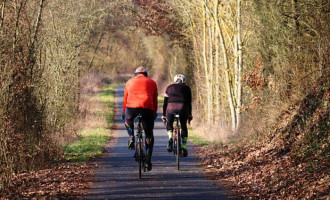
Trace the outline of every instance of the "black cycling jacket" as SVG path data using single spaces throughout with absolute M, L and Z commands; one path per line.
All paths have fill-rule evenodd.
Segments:
M 187 109 L 188 115 L 192 115 L 192 104 L 191 106 L 192 98 L 191 91 L 190 87 L 186 85 L 181 83 L 176 83 L 178 84 L 172 84 L 168 86 L 165 92 L 164 96 L 163 115 L 165 116 L 168 103 L 183 103 Z

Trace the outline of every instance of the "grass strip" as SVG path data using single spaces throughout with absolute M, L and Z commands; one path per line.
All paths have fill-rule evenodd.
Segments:
M 108 129 L 90 129 L 88 130 L 84 130 L 78 133 L 80 139 L 68 145 L 64 146 L 65 155 L 65 159 L 68 160 L 78 162 L 85 162 L 89 159 L 93 157 L 98 156 L 102 154 L 102 148 L 107 142 L 110 138 L 109 131 Z
M 115 88 L 119 85 L 117 84 L 111 84 L 106 87 L 105 91 L 99 98 L 100 102 L 107 104 L 108 108 L 108 112 L 105 113 L 105 116 L 109 127 L 111 127 L 114 122 L 114 117 L 115 99 Z
M 117 85 L 113 84 L 112 85 L 108 85 L 104 87 L 101 91 L 94 99 L 102 103 L 107 105 L 107 109 L 100 111 L 100 116 L 105 118 L 107 122 L 107 127 L 96 127 L 80 130 L 78 133 L 79 139 L 70 144 L 63 146 L 64 153 L 64 158 L 69 161 L 78 162 L 85 162 L 94 157 L 101 155 L 103 151 L 103 148 L 110 139 L 110 128 L 114 122 L 114 114 L 115 94 L 114 90 Z
M 197 144 L 199 146 L 222 146 L 223 144 L 223 142 L 219 141 L 211 141 L 206 139 L 199 136 L 198 135 L 195 130 L 189 128 L 189 135 L 188 139 L 195 144 Z

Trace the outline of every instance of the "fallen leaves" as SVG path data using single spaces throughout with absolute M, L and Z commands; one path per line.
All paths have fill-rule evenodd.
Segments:
M 273 130 L 262 140 L 255 143 L 250 141 L 239 144 L 239 143 L 221 147 L 210 146 L 198 147 L 197 154 L 206 170 L 208 177 L 226 183 L 227 188 L 234 197 L 245 199 L 330 199 L 330 175 L 329 126 L 329 120 L 328 118 L 330 110 L 329 106 L 323 106 L 322 102 L 328 102 L 330 93 L 328 76 L 324 79 L 320 79 L 319 83 L 322 87 L 316 86 L 309 95 L 295 106 L 291 107 L 279 117 L 278 121 Z M 222 166 L 219 168 L 215 166 Z
M 295 163 L 292 159 L 292 153 L 289 153 L 284 156 L 274 156 L 277 154 L 264 154 L 261 150 L 264 146 L 256 144 L 254 148 L 248 146 L 244 147 L 237 145 L 231 145 L 228 149 L 224 149 L 211 146 L 201 147 L 197 147 L 198 156 L 201 160 L 202 164 L 206 169 L 206 172 L 210 178 L 221 182 L 225 181 L 230 193 L 235 194 L 233 197 L 245 199 L 299 199 L 304 198 L 308 199 L 319 198 L 326 198 L 330 191 L 330 183 L 329 179 L 330 175 L 326 163 L 322 165 L 319 171 L 308 171 L 308 163 Z
M 79 199 L 83 195 L 87 193 L 87 189 L 91 186 L 93 177 L 93 172 L 95 167 L 94 163 L 81 164 L 75 163 L 67 163 L 47 169 L 22 173 L 15 175 L 14 176 L 12 185 L 10 187 L 8 192 L 2 195 L 1 199 L 22 199 L 20 198 L 29 199 L 46 199 Z

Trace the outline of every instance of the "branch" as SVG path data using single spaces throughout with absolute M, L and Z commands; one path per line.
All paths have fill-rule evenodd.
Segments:
M 105 34 L 105 32 L 101 32 L 103 33 L 101 34 L 96 47 L 94 50 L 93 56 L 91 60 L 89 65 L 89 69 L 91 69 L 91 67 L 92 67 L 95 56 L 101 42 Z
M 34 48 L 34 45 L 37 39 L 38 34 L 40 25 L 41 23 L 42 14 L 44 6 L 44 4 L 45 0 L 40 0 L 39 11 L 37 20 L 35 26 L 34 36 L 33 38 L 31 47 Z
M 15 11 L 16 15 L 15 28 L 13 39 L 13 51 L 15 54 L 16 49 L 16 45 L 17 41 L 18 33 L 19 26 L 20 14 L 22 10 L 25 6 L 27 2 L 27 0 L 24 1 L 23 3 L 22 1 L 18 7 L 18 3 L 19 2 L 15 1 Z M 15 56 L 13 56 L 13 59 L 15 59 Z
M 0 21 L 1 19 L 0 24 L 0 29 L 2 29 L 4 21 L 4 13 L 6 6 L 6 0 L 4 0 L 1 6 L 0 5 L 1 12 Z

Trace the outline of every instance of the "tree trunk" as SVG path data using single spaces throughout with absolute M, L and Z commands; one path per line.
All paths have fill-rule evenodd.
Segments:
M 89 68 L 87 69 L 91 69 L 93 65 L 93 62 L 95 58 L 96 53 L 103 38 L 105 34 L 105 32 L 102 32 L 102 33 L 99 38 L 97 45 L 94 50 L 92 58 L 89 64 Z
M 207 18 L 206 9 L 206 5 L 204 5 L 203 8 L 203 50 L 202 54 L 203 58 L 205 80 L 206 84 L 207 100 L 207 108 L 206 112 L 207 116 L 207 123 L 210 123 L 211 119 L 211 114 L 210 109 L 211 111 L 210 91 L 209 75 L 208 71 L 207 56 L 207 51 L 206 53 L 207 45 L 207 29 L 206 31 L 207 25 Z
M 236 125 L 236 129 L 237 131 L 240 126 L 241 122 L 241 115 L 242 97 L 242 86 L 241 79 L 243 67 L 243 54 L 241 36 L 241 0 L 237 0 L 237 35 L 238 55 L 238 64 L 237 91 L 237 98 L 236 117 L 237 121 Z
M 219 65 L 219 40 L 216 33 L 216 28 L 217 21 L 218 20 L 214 19 L 214 33 L 215 39 L 214 37 L 215 53 L 215 91 L 214 89 L 215 95 L 215 99 L 216 112 L 215 114 L 217 118 L 220 114 L 220 75 L 219 70 L 220 72 Z M 214 0 L 214 10 L 215 18 L 217 18 L 218 12 L 218 8 L 219 0 Z
M 209 106 L 209 111 L 208 109 L 209 117 L 209 123 L 213 123 L 214 121 L 214 114 L 213 103 L 214 99 L 213 96 L 214 92 L 213 87 L 214 82 L 213 81 L 214 60 L 213 57 L 213 33 L 213 24 L 211 18 L 211 17 L 208 13 L 208 19 L 207 17 L 208 23 L 209 41 L 209 53 L 208 51 L 209 57 L 209 67 L 208 72 L 209 70 L 209 76 L 207 80 L 208 82 L 208 96 L 209 100 L 208 101 L 210 105 Z
M 2 3 L 1 7 L 0 8 L 0 13 L 1 11 L 0 16 L 0 28 L 2 32 L 2 29 L 4 21 L 4 17 L 6 5 L 6 0 L 4 0 Z
M 229 71 L 230 70 L 229 67 L 228 56 L 225 41 L 224 39 L 222 30 L 220 26 L 220 24 L 218 21 L 217 25 L 218 33 L 222 50 L 223 56 L 223 60 L 225 68 L 225 81 L 227 92 L 227 96 L 229 104 L 231 116 L 232 126 L 232 130 L 235 134 L 236 130 L 236 114 L 234 104 L 234 99 L 231 88 L 232 82 L 230 78 Z

